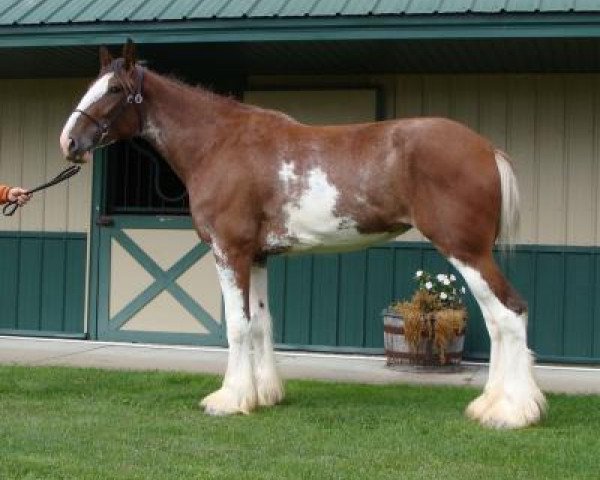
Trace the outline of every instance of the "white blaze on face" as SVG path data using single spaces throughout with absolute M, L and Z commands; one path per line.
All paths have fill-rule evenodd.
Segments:
M 95 81 L 80 101 L 76 108 L 76 109 L 85 111 L 107 93 L 110 79 L 115 75 L 111 71 Z M 81 114 L 74 111 L 68 119 L 62 131 L 60 138 L 60 144 L 64 155 L 67 157 L 68 153 L 69 137 L 72 129 Z

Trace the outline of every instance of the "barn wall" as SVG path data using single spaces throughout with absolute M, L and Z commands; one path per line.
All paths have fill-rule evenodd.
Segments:
M 0 183 L 33 187 L 50 180 L 67 165 L 59 148 L 59 136 L 66 119 L 84 90 L 87 82 L 80 79 L 56 79 L 46 80 L 21 79 L 17 80 L 0 80 Z M 85 166 L 78 175 L 71 180 L 34 195 L 27 207 L 17 211 L 13 217 L 4 217 L 0 223 L 0 231 L 71 232 L 86 233 L 89 228 L 91 190 L 91 168 Z
M 78 175 L 71 180 L 35 194 L 26 207 L 20 209 L 11 217 L 0 217 L 0 303 L 2 307 L 0 318 L 0 333 L 11 333 L 41 335 L 82 336 L 85 328 L 87 236 L 89 228 L 91 189 L 91 168 L 85 166 Z M 33 187 L 48 181 L 65 168 L 66 163 L 59 149 L 58 139 L 64 123 L 86 84 L 85 80 L 63 79 L 45 80 L 22 79 L 18 80 L 0 80 L 0 183 Z

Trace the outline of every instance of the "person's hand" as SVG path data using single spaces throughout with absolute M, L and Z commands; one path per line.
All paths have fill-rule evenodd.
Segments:
M 11 202 L 17 202 L 21 206 L 28 202 L 31 198 L 32 194 L 28 194 L 26 190 L 20 187 L 12 187 L 8 193 L 8 200 Z

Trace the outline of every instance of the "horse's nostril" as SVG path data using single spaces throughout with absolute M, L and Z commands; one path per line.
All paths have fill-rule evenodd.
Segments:
M 75 153 L 77 151 L 78 147 L 78 142 L 73 138 L 69 138 L 68 148 L 68 152 L 71 154 Z

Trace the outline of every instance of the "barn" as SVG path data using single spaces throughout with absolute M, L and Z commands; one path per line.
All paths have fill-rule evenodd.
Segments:
M 97 45 L 119 46 L 130 36 L 149 67 L 255 104 L 286 111 L 303 122 L 342 123 L 427 115 L 455 118 L 488 137 L 514 158 L 523 202 L 521 228 L 515 253 L 500 259 L 505 271 L 530 304 L 529 342 L 542 362 L 600 363 L 600 3 L 588 0 L 192 0 L 0 0 L 0 184 L 35 186 L 52 177 L 65 166 L 57 142 L 64 121 L 98 70 Z M 226 344 L 221 298 L 210 249 L 198 243 L 191 227 L 185 191 L 161 158 L 140 142 L 117 144 L 95 154 L 94 162 L 67 183 L 41 193 L 14 216 L 0 218 L 0 334 L 202 345 Z M 411 293 L 413 272 L 420 268 L 445 272 L 449 267 L 417 231 L 362 252 L 272 259 L 269 264 L 275 340 L 280 348 L 381 353 L 383 344 L 382 307 Z M 486 359 L 489 346 L 480 314 L 472 307 L 466 345 L 469 358 Z

